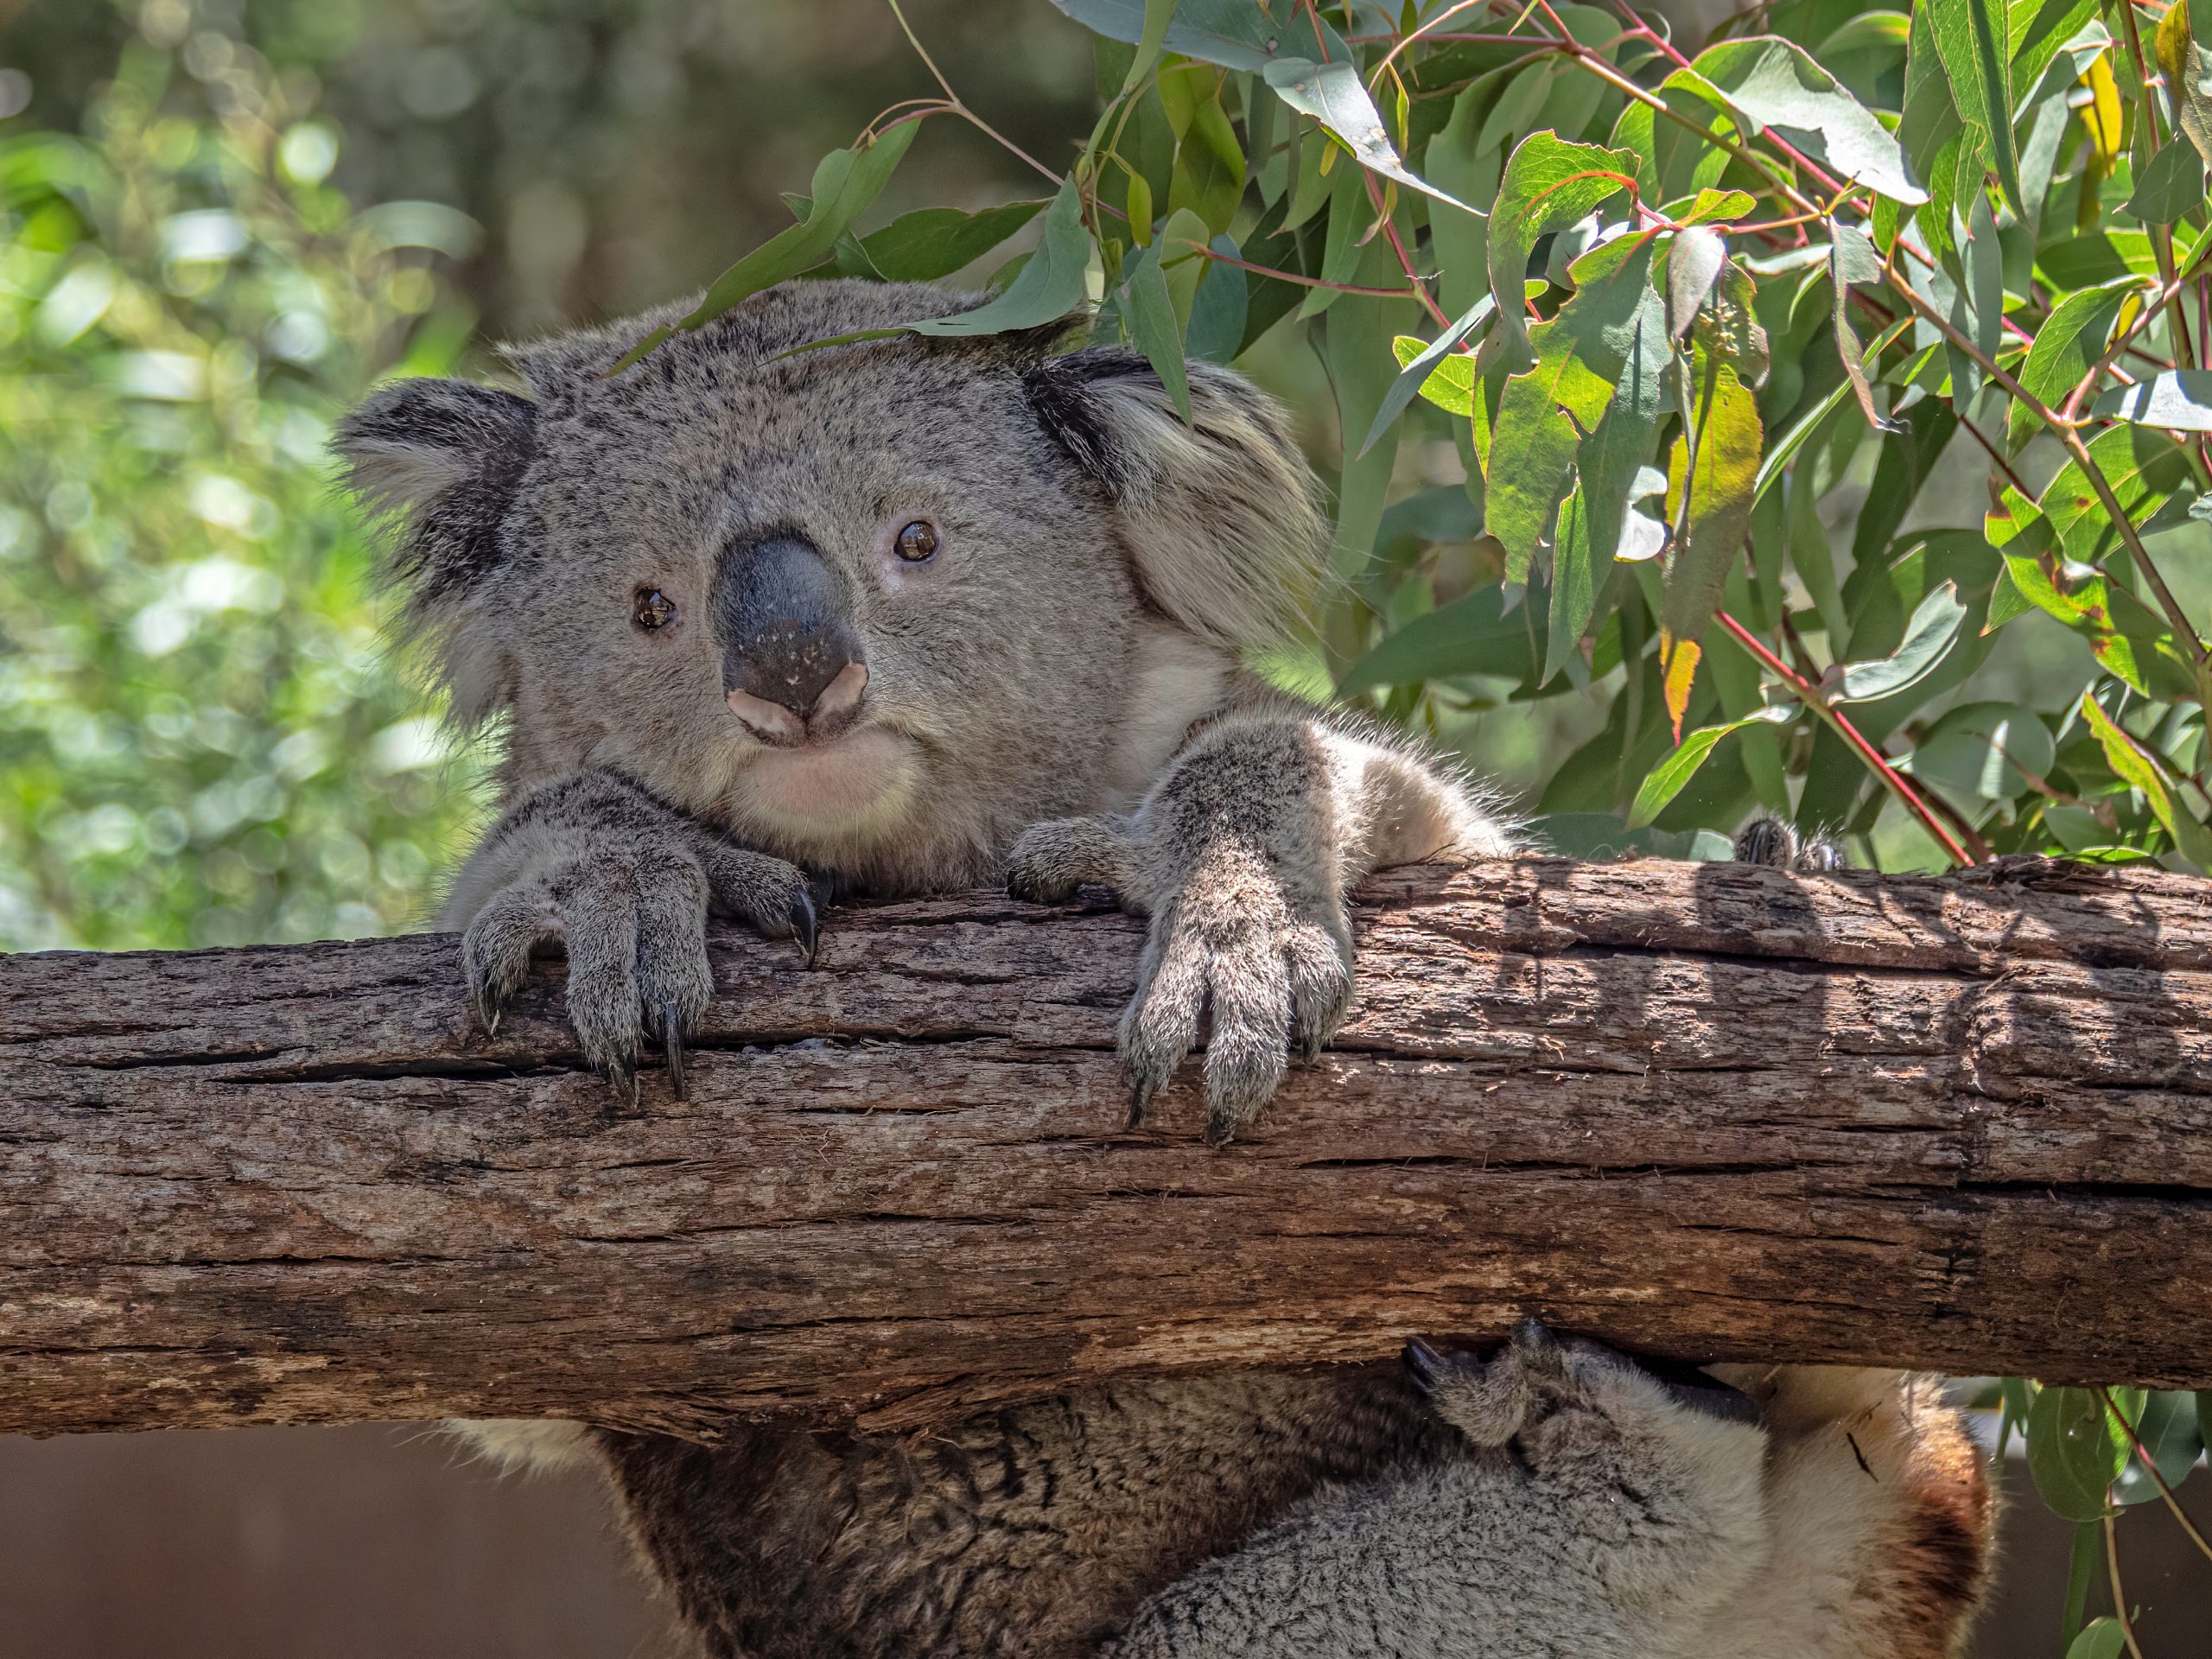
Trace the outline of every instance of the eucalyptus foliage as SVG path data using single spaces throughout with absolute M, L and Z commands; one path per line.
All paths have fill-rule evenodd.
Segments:
M 220 944 L 385 932 L 422 921 L 439 869 L 474 812 L 467 777 L 380 645 L 366 550 L 348 507 L 332 493 L 325 453 L 331 418 L 395 358 L 417 372 L 446 368 L 471 327 L 426 265 L 431 246 L 461 251 L 474 227 L 449 207 L 402 200 L 359 213 L 327 183 L 338 135 L 292 104 L 265 67 L 241 60 L 225 83 L 228 115 L 193 119 L 171 111 L 172 54 L 143 42 L 127 52 L 81 137 L 32 131 L 0 138 L 0 949 Z
M 1586 741 L 1551 759 L 1537 822 L 1560 849 L 1711 851 L 1755 808 L 1870 842 L 1878 820 L 1920 825 L 1916 849 L 1961 864 L 2017 852 L 2212 868 L 2204 728 L 2212 667 L 2189 607 L 2205 600 L 2212 328 L 2205 164 L 2212 138 L 2212 0 L 1926 0 L 1906 13 L 1840 0 L 1777 0 L 1745 10 L 1694 52 L 1625 5 L 1430 0 L 1052 0 L 1096 35 L 1101 112 L 1064 175 L 1046 166 L 1034 249 L 1000 265 L 982 310 L 912 321 L 925 334 L 1031 329 L 1086 308 L 1083 337 L 1142 351 L 1179 404 L 1189 358 L 1227 362 L 1297 342 L 1325 365 L 1338 576 L 1309 664 L 1268 666 L 1442 731 L 1466 709 L 1560 700 L 1588 710 Z M 864 237 L 855 232 L 925 121 L 946 115 L 989 129 L 957 93 L 956 63 L 937 97 L 896 107 L 819 168 L 795 226 L 731 269 L 680 327 L 697 327 L 768 283 L 802 275 L 938 276 L 1014 236 L 1027 214 L 912 213 Z M 2202 1447 L 2192 1398 L 2010 1383 L 2003 1395 L 2045 1497 L 2086 1527 L 2182 1479 Z M 1962 474 L 1987 487 L 1948 524 L 1922 488 Z M 1461 478 L 1414 488 L 1422 459 L 1447 443 Z M 2080 1631 L 2082 1652 L 2132 1637 L 2103 1622 Z

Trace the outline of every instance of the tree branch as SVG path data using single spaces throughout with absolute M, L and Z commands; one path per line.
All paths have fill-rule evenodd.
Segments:
M 2212 912 L 2202 881 L 2013 861 L 1967 879 L 1808 877 L 1723 864 L 1529 861 L 1389 874 L 1363 894 L 1360 997 L 1333 1051 L 1292 1076 L 1256 1129 L 1225 1151 L 1205 1147 L 1195 1067 L 1129 1132 L 1111 1034 L 1133 976 L 1142 925 L 1103 906 L 1052 911 L 982 895 L 831 913 L 814 970 L 789 947 L 717 933 L 718 997 L 693 1054 L 688 1103 L 651 1072 L 635 1113 L 580 1066 L 549 963 L 493 1039 L 467 1018 L 451 937 L 176 954 L 53 954 L 0 960 L 0 1430 L 38 1432 L 471 1414 L 560 1414 L 708 1437 L 727 1411 L 781 1409 L 895 1427 L 1134 1372 L 1388 1358 L 1408 1334 L 1494 1336 L 1523 1312 L 1625 1344 L 1688 1357 L 1874 1362 L 2170 1387 L 2212 1384 Z

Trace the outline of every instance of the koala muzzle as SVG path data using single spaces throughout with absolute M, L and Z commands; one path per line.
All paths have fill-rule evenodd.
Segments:
M 711 613 L 721 648 L 726 701 L 734 715 L 763 742 L 784 747 L 831 740 L 856 718 L 868 677 L 864 654 L 850 622 L 851 601 L 843 582 L 807 541 L 788 535 L 731 546 L 722 553 L 714 581 Z

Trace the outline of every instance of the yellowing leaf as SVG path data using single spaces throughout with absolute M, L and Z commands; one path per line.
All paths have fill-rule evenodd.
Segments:
M 2122 139 L 2122 109 L 2118 86 L 2110 66 L 2110 54 L 2098 55 L 2081 80 L 2091 89 L 2092 101 L 2082 112 L 2094 148 L 2107 168 L 2119 158 Z
M 1681 729 L 1697 666 L 1701 656 L 1701 647 L 1695 640 L 1674 638 L 1662 631 L 1661 645 L 1663 676 L 1663 697 L 1670 719 L 1672 731 L 1679 745 L 1681 740 Z

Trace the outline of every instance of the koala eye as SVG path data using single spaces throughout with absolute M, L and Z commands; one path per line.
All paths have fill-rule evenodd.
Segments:
M 910 563 L 924 563 L 933 557 L 938 549 L 939 540 L 936 528 L 926 521 L 916 520 L 908 523 L 899 530 L 893 541 L 899 558 Z
M 658 588 L 641 587 L 634 591 L 632 619 L 636 626 L 648 632 L 658 629 L 675 619 L 677 607 Z

